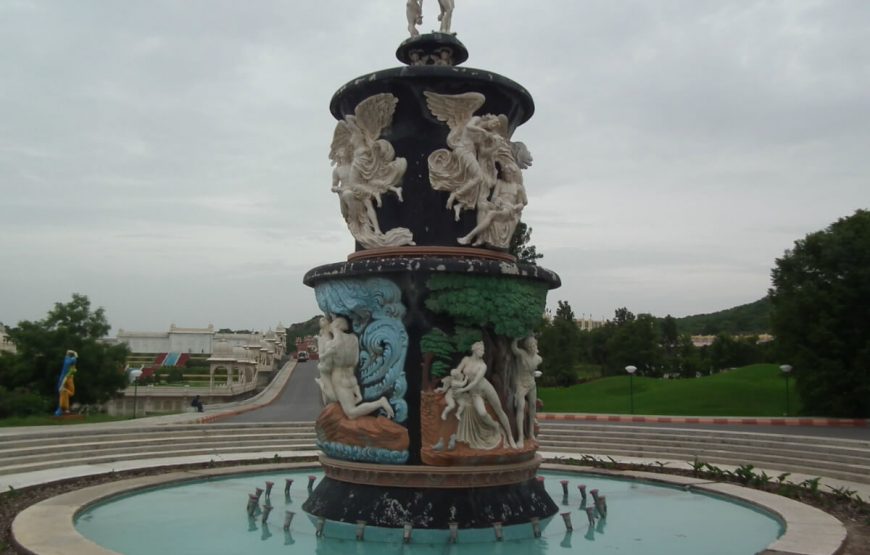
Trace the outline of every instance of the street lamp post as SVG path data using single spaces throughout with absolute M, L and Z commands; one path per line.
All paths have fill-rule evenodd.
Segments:
M 633 376 L 637 370 L 636 366 L 630 365 L 625 367 L 625 369 L 628 373 L 630 377 L 630 411 L 633 416 L 634 413 L 633 388 Z
M 136 417 L 137 407 L 137 400 L 138 382 L 139 380 L 138 375 L 134 380 L 134 396 L 133 415 L 133 419 L 137 418 Z
M 782 371 L 785 376 L 786 384 L 785 389 L 785 393 L 786 407 L 785 416 L 789 416 L 790 412 L 789 382 L 790 373 L 793 369 L 791 365 L 785 364 L 780 366 L 780 370 Z

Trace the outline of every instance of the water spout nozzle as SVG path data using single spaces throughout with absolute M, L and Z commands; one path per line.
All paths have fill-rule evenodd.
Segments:
M 565 525 L 567 531 L 573 531 L 573 526 L 571 520 L 571 513 L 569 512 L 563 512 L 565 513 L 561 513 L 561 515 L 564 521 Z

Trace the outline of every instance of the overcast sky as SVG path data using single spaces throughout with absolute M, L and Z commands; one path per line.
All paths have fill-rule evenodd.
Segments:
M 407 36 L 403 0 L 238 1 L 234 0 L 0 0 L 0 323 L 43 318 L 52 305 L 79 291 L 104 308 L 114 329 L 157 331 L 176 325 L 264 329 L 317 314 L 313 291 L 300 282 L 308 268 L 343 260 L 354 248 L 330 187 L 329 146 L 335 123 L 327 108 L 334 90 L 358 75 L 399 65 L 394 50 Z M 710 312 L 757 300 L 766 293 L 774 260 L 801 237 L 870 204 L 870 3 L 866 0 L 457 0 L 453 26 L 471 54 L 466 66 L 492 70 L 523 84 L 536 99 L 536 115 L 513 135 L 528 145 L 536 160 L 524 177 L 530 201 L 523 216 L 546 266 L 562 275 L 563 287 L 550 293 L 549 304 L 568 299 L 577 314 L 609 317 L 617 307 L 664 316 Z M 423 30 L 435 29 L 436 0 L 425 0 Z

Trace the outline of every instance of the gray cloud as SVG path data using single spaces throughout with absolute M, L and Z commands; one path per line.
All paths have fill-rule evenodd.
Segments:
M 397 64 L 392 53 L 405 36 L 403 7 L 395 1 L 324 0 L 314 3 L 204 1 L 6 0 L 0 8 L 0 210 L 0 321 L 41 318 L 54 302 L 81 291 L 106 308 L 114 327 L 161 330 L 169 324 L 256 327 L 303 319 L 317 311 L 311 291 L 300 283 L 307 268 L 344 259 L 354 247 L 329 188 L 328 148 L 334 124 L 327 105 L 335 89 L 358 75 Z M 564 285 L 550 299 L 568 299 L 579 314 L 608 315 L 618 306 L 660 314 L 707 312 L 754 300 L 765 294 L 773 261 L 798 238 L 868 205 L 870 126 L 870 4 L 861 0 L 732 0 L 599 1 L 530 3 L 517 0 L 460 1 L 453 21 L 471 55 L 468 65 L 495 70 L 526 86 L 536 99 L 537 115 L 515 134 L 533 150 L 536 162 L 525 177 L 531 202 L 525 214 L 545 265 L 562 274 Z M 424 29 L 434 27 L 430 5 Z

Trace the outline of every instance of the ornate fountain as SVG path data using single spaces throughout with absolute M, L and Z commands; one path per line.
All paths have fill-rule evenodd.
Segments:
M 541 459 L 537 456 L 535 374 L 541 361 L 532 331 L 544 312 L 547 290 L 560 286 L 558 275 L 535 265 L 520 263 L 507 251 L 527 201 L 523 172 L 533 160 L 525 144 L 513 140 L 514 130 L 534 114 L 533 99 L 521 85 L 493 72 L 459 66 L 469 57 L 466 49 L 450 30 L 453 0 L 441 0 L 441 31 L 420 35 L 421 1 L 407 0 L 410 36 L 395 53 L 404 66 L 363 75 L 338 89 L 329 108 L 338 121 L 330 149 L 333 172 L 332 187 L 357 248 L 345 261 L 314 268 L 304 276 L 323 312 L 319 341 L 319 382 L 325 407 L 315 424 L 324 476 L 302 508 L 316 519 L 394 528 L 455 529 L 538 523 L 558 511 L 536 475 Z

